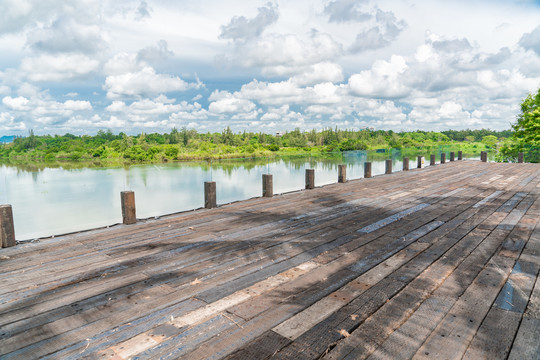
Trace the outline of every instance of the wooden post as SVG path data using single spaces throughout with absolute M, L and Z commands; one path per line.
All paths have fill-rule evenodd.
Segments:
M 216 196 L 216 182 L 210 181 L 204 183 L 205 204 L 205 208 L 210 209 L 215 208 L 217 207 Z
M 524 154 L 523 152 L 519 152 L 518 155 L 518 163 L 523 163 L 524 161 Z
M 0 242 L 2 248 L 11 247 L 16 245 L 14 226 L 12 209 L 12 205 L 0 205 Z
M 462 151 L 458 151 L 458 160 L 463 160 L 463 153 Z
M 455 152 L 450 152 L 450 162 L 454 162 L 455 160 Z
M 434 166 L 436 163 L 436 156 L 433 154 L 431 154 L 430 157 L 430 166 Z
M 263 182 L 262 187 L 262 191 L 263 197 L 273 197 L 273 178 L 271 174 L 263 174 L 262 177 Z
M 483 151 L 481 153 L 481 161 L 483 162 L 487 162 L 487 152 Z
M 408 171 L 409 169 L 409 159 L 408 157 L 404 157 L 403 160 L 403 171 Z
M 391 159 L 387 159 L 385 162 L 385 174 L 392 174 L 392 161 Z
M 306 169 L 305 178 L 305 189 L 314 189 L 315 187 L 315 170 L 313 169 Z
M 372 163 L 370 162 L 365 162 L 364 165 L 364 178 L 371 178 L 372 176 Z
M 127 225 L 136 223 L 137 220 L 136 217 L 135 196 L 133 191 L 122 191 L 121 194 L 121 206 L 122 210 L 123 224 Z
M 446 160 L 446 153 L 441 153 L 441 164 L 445 164 Z
M 343 164 L 339 165 L 338 166 L 338 183 L 344 183 L 347 181 L 346 176 L 346 172 L 347 166 Z
M 423 168 L 424 166 L 425 160 L 423 156 L 418 156 L 417 159 L 417 168 Z

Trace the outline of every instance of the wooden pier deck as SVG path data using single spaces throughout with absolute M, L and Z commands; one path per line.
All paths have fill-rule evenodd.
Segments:
M 121 226 L 48 239 L 0 250 L 0 359 L 9 359 L 295 359 L 505 359 L 540 359 L 540 166 L 536 164 L 508 164 L 459 161 L 266 198 L 253 199 L 211 209 L 173 215 L 128 226 Z

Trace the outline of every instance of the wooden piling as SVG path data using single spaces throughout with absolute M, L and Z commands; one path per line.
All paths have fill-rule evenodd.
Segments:
M 338 166 L 338 183 L 344 183 L 347 181 L 346 176 L 346 172 L 347 166 L 343 164 L 339 165 Z
M 391 159 L 387 159 L 385 162 L 385 174 L 392 174 L 392 161 Z
M 417 159 L 417 168 L 423 168 L 424 166 L 425 160 L 423 156 L 418 156 Z
M 483 162 L 487 162 L 487 152 L 483 151 L 481 153 L 481 161 Z
M 458 151 L 458 160 L 463 160 L 463 153 L 462 151 Z
M 263 174 L 262 177 L 262 196 L 265 197 L 273 197 L 273 178 L 271 174 Z
M 121 206 L 122 210 L 123 224 L 127 225 L 136 223 L 137 220 L 136 217 L 135 196 L 133 191 L 122 191 L 121 194 Z
M 205 208 L 210 209 L 215 208 L 217 207 L 216 196 L 216 182 L 210 181 L 204 183 L 205 204 Z
M 16 245 L 14 226 L 12 209 L 12 205 L 0 205 L 0 240 L 2 248 L 11 247 Z
M 430 157 L 430 166 L 434 166 L 436 163 L 436 156 L 433 154 L 431 154 Z
M 441 162 L 439 163 L 444 164 L 445 164 L 446 160 L 446 153 L 441 153 Z
M 305 189 L 314 189 L 315 187 L 315 170 L 313 169 L 306 169 L 305 178 Z
M 455 154 L 454 152 L 450 152 L 450 162 L 454 162 L 455 160 Z
M 524 161 L 524 153 L 522 152 L 521 151 L 518 155 L 518 163 L 523 163 Z
M 403 160 L 403 171 L 408 171 L 409 169 L 409 159 L 408 157 L 404 157 Z
M 365 162 L 364 165 L 364 178 L 371 178 L 372 176 L 372 163 L 370 162 Z

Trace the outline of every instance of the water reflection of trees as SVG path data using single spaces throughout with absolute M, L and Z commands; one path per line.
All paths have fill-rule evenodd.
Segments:
M 440 155 L 446 152 L 448 160 L 451 151 L 455 152 L 457 156 L 460 146 L 449 146 L 414 147 L 371 150 L 360 150 L 311 154 L 286 155 L 274 157 L 209 160 L 163 163 L 158 165 L 154 164 L 108 164 L 101 161 L 83 162 L 61 162 L 35 163 L 6 161 L 0 163 L 7 168 L 15 168 L 18 173 L 38 173 L 48 168 L 58 168 L 68 171 L 92 168 L 112 168 L 128 170 L 135 167 L 183 167 L 200 168 L 204 173 L 213 170 L 220 170 L 229 175 L 241 168 L 248 171 L 258 168 L 270 167 L 278 165 L 296 170 L 300 170 L 306 167 L 316 167 L 326 170 L 331 170 L 336 168 L 338 164 L 361 165 L 365 162 L 383 161 L 387 159 L 398 160 L 408 157 L 412 161 L 418 156 L 423 156 L 427 158 L 432 154 L 436 154 L 436 159 L 440 161 Z M 464 158 L 478 158 L 480 151 L 469 150 L 463 153 Z

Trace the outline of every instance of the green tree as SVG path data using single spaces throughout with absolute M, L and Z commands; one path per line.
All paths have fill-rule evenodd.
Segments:
M 498 140 L 496 136 L 492 135 L 488 135 L 483 137 L 481 142 L 483 143 L 490 148 L 495 148 L 497 144 Z
M 521 104 L 521 114 L 518 115 L 516 123 L 512 125 L 514 132 L 512 139 L 512 143 L 504 146 L 501 150 L 500 160 L 507 160 L 516 161 L 518 152 L 524 152 L 524 157 L 526 162 L 540 162 L 540 87 L 536 94 L 530 94 L 525 98 Z
M 521 105 L 521 114 L 518 116 L 517 123 L 513 125 L 513 129 L 515 130 L 514 137 L 518 143 L 535 147 L 540 146 L 540 88 L 536 95 L 529 94 Z

